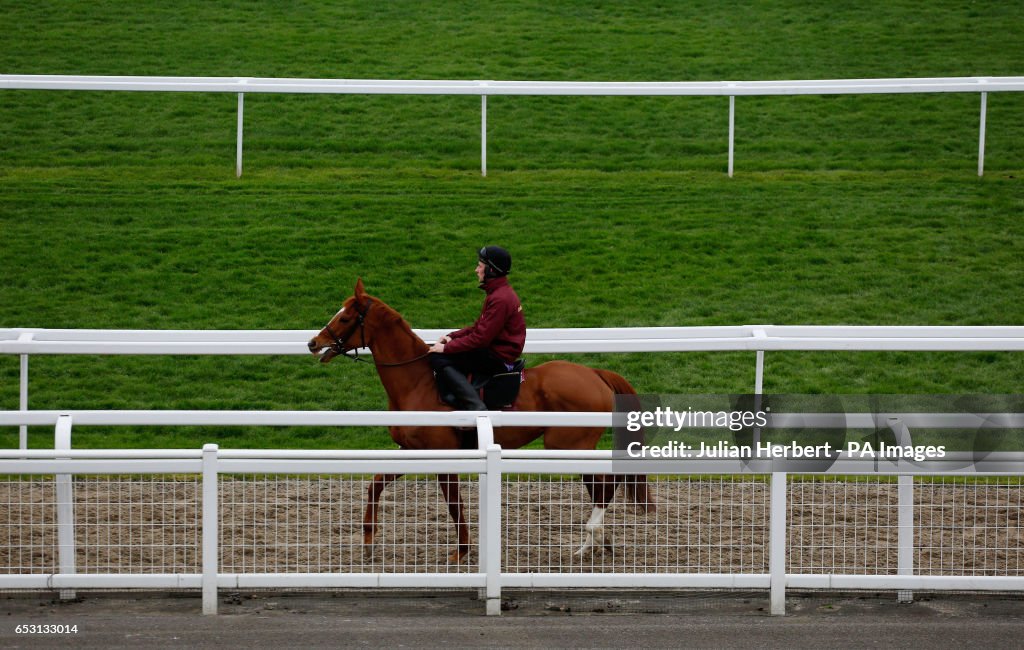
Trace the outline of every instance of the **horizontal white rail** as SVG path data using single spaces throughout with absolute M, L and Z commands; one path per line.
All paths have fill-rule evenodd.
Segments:
M 501 587 L 511 588 L 680 588 L 767 589 L 770 585 L 770 574 L 669 574 L 561 573 L 557 574 L 501 573 Z M 366 573 L 358 574 L 300 573 L 258 574 L 220 573 L 217 577 L 217 587 L 223 589 L 295 588 L 427 588 L 442 585 L 448 588 L 474 588 L 483 586 L 485 573 L 407 574 Z M 798 574 L 786 574 L 787 587 L 798 589 L 870 589 L 885 590 L 900 589 L 994 591 L 1024 591 L 1024 578 L 1004 576 L 877 576 Z M 4 588 L 19 589 L 99 588 L 114 589 L 195 589 L 201 585 L 201 574 L 57 574 L 41 575 L 13 575 L 0 577 Z
M 57 573 L 41 575 L 28 574 L 0 576 L 0 582 L 5 588 L 22 589 L 67 589 L 88 588 L 111 589 L 193 589 L 201 587 L 202 574 L 144 574 L 140 575 L 124 574 L 75 574 Z
M 37 474 L 93 474 L 122 473 L 126 474 L 195 473 L 201 471 L 201 460 L 161 459 L 103 459 L 81 458 L 74 460 L 51 460 L 36 457 L 18 458 L 5 453 L 0 456 L 0 474 L 30 472 Z M 62 458 L 67 458 L 69 454 L 60 454 Z
M 600 460 L 502 459 L 502 471 L 517 474 L 565 474 L 752 475 L 765 475 L 777 471 L 808 473 L 824 471 L 820 460 L 807 461 L 801 464 L 794 461 L 719 459 L 652 460 L 646 461 Z M 276 460 L 267 458 L 246 460 L 219 460 L 221 474 L 307 474 L 323 475 L 392 473 L 401 474 L 485 474 L 484 460 L 430 459 L 404 459 L 400 457 L 384 460 Z M 1018 476 L 1024 473 L 1024 457 L 1010 452 L 1014 459 L 988 458 L 973 463 L 970 457 L 920 462 L 840 458 L 828 466 L 828 474 L 847 476 L 929 476 L 939 474 L 943 476 Z M 15 458 L 3 452 L 0 456 L 0 474 L 68 475 L 123 474 L 130 475 L 199 473 L 201 461 L 167 460 L 123 460 L 101 459 L 51 460 L 43 458 Z
M 807 589 L 928 589 L 986 591 L 1000 590 L 1007 591 L 1024 589 L 1024 577 L 1004 576 L 933 576 L 887 575 L 872 576 L 864 575 L 823 575 L 787 574 L 787 587 Z
M 668 589 L 683 587 L 701 589 L 721 588 L 726 589 L 767 589 L 770 585 L 770 574 L 649 574 L 603 573 L 598 574 L 576 573 L 543 574 L 527 573 L 502 573 L 501 578 L 502 587 L 519 588 L 594 588 L 598 587 Z
M 610 328 L 537 328 L 529 330 L 524 352 L 549 354 L 678 351 L 767 351 L 1024 351 L 1024 326 L 794 326 L 747 325 L 718 327 Z M 65 330 L 12 328 L 0 330 L 0 354 L 45 355 L 73 354 L 88 355 L 292 355 L 309 356 L 307 341 L 318 332 L 310 330 Z M 431 342 L 451 330 L 435 329 L 413 330 L 425 341 Z
M 486 415 L 494 427 L 542 426 L 569 427 L 610 427 L 614 425 L 613 412 L 481 411 L 333 411 L 135 410 L 7 410 L 0 412 L 0 426 L 28 425 L 33 426 L 55 425 L 62 416 L 70 416 L 75 426 L 418 426 L 422 425 L 476 427 L 478 417 Z M 989 429 L 1024 428 L 1024 413 L 843 413 L 768 413 L 765 428 L 807 428 L 874 429 L 887 427 L 890 420 L 897 418 L 910 428 L 963 429 Z M 680 428 L 691 429 L 728 429 L 726 425 L 716 426 L 687 422 Z M 579 452 L 545 451 L 550 454 L 574 454 Z M 428 454 L 424 450 L 407 453 Z
M 289 573 L 273 574 L 236 574 L 224 573 L 217 576 L 218 588 L 235 589 L 268 588 L 356 588 L 360 587 L 373 588 L 428 588 L 442 586 L 446 588 L 480 588 L 485 586 L 486 575 L 482 573 L 447 573 L 391 574 L 386 573 L 346 574 Z
M 0 425 L 52 425 L 62 416 L 71 416 L 75 426 L 157 425 L 162 426 L 414 426 L 419 425 L 476 427 L 479 415 L 488 415 L 495 426 L 612 426 L 612 412 L 520 412 L 438 411 L 304 411 L 150 410 L 71 410 L 67 411 L 41 410 L 37 411 L 0 411 Z
M 734 96 L 969 92 L 1024 92 L 1024 76 L 979 77 L 752 81 L 642 82 L 589 81 L 575 82 L 547 81 L 324 79 L 294 78 L 115 76 L 0 75 L 0 89 L 123 91 L 352 94 L 455 95 L 665 96 Z

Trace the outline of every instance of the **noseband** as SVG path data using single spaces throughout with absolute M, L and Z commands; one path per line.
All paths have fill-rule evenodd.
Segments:
M 365 309 L 361 311 L 357 310 L 357 321 L 347 333 L 339 337 L 333 330 L 329 322 L 324 329 L 331 337 L 335 343 L 329 347 L 338 355 L 346 356 L 354 361 L 367 361 L 361 358 L 360 359 L 358 349 L 366 347 L 365 338 L 365 323 L 366 315 L 372 305 L 372 299 L 368 299 Z M 360 346 L 346 349 L 346 344 L 348 340 L 355 332 L 358 327 L 360 335 Z M 354 354 L 348 355 L 350 349 Z

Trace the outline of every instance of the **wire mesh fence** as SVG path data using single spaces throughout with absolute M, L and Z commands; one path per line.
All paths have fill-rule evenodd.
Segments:
M 378 505 L 376 528 L 369 544 L 364 536 L 364 510 L 372 478 L 358 475 L 277 477 L 261 475 L 233 475 L 220 480 L 220 564 L 223 573 L 341 572 L 439 573 L 468 572 L 476 569 L 468 562 L 452 563 L 447 560 L 458 543 L 457 530 L 435 476 L 405 476 L 390 483 L 382 492 Z M 462 513 L 473 541 L 478 538 L 477 516 L 478 482 L 464 478 L 458 484 L 463 504 Z
M 56 490 L 52 477 L 26 476 L 5 477 L 0 483 L 0 572 L 12 574 L 47 574 L 56 572 L 58 564 L 56 514 Z
M 74 490 L 75 508 L 76 570 L 82 573 L 195 573 L 201 571 L 201 481 L 195 476 L 128 476 L 124 477 L 76 477 Z
M 654 506 L 645 508 L 645 500 L 637 497 L 638 490 L 628 483 L 619 486 L 602 519 L 603 529 L 591 548 L 583 549 L 590 534 L 588 524 L 594 515 L 594 504 L 580 477 L 538 477 L 526 475 L 507 475 L 503 498 L 503 570 L 509 572 L 542 573 L 577 572 L 653 573 L 762 573 L 767 571 L 767 528 L 769 492 L 766 482 L 760 477 L 695 476 L 669 477 L 645 481 L 649 493 L 653 496 Z
M 995 478 L 945 477 L 930 477 L 918 479 L 915 485 L 915 573 L 923 575 L 1024 576 L 1024 531 L 1022 527 L 1022 509 L 1024 505 L 1021 476 Z
M 592 496 L 579 476 L 512 474 L 502 477 L 501 571 L 509 573 L 695 573 L 758 574 L 768 572 L 770 487 L 766 477 L 754 475 L 651 476 L 645 481 L 655 507 L 647 509 L 635 486 L 620 485 L 607 509 L 596 519 Z M 380 496 L 372 541 L 368 544 L 364 519 L 372 477 L 361 475 L 304 475 L 234 474 L 219 476 L 219 570 L 223 573 L 461 573 L 478 571 L 479 483 L 476 476 L 462 475 L 458 484 L 471 553 L 459 562 L 450 557 L 458 547 L 458 529 L 435 475 L 404 476 L 387 485 Z M 82 574 L 155 573 L 201 573 L 202 522 L 201 479 L 194 475 L 125 476 L 77 476 L 73 479 L 75 571 Z M 862 478 L 792 475 L 787 486 L 787 573 L 893 575 L 898 571 L 898 490 L 895 477 Z M 914 573 L 920 575 L 1022 576 L 1024 572 L 1021 522 L 1024 494 L 1021 477 L 916 477 L 914 484 Z M 58 498 L 53 475 L 0 477 L 0 574 L 49 574 L 59 572 L 57 522 Z
M 197 573 L 200 569 L 201 503 L 198 477 L 146 475 L 142 476 L 76 476 L 73 480 L 75 571 L 81 573 Z M 0 569 L 3 573 L 46 574 L 58 572 L 57 514 L 59 498 L 53 477 L 10 477 L 0 483 Z
M 1024 555 L 1021 516 L 1024 499 L 1022 477 L 922 476 L 914 479 L 913 500 L 914 506 L 913 573 L 917 575 L 1024 576 Z M 826 476 L 803 476 L 790 479 L 788 487 L 788 572 L 872 575 L 895 575 L 898 571 L 898 489 L 895 477 L 850 478 Z
M 847 478 L 827 476 L 801 476 L 789 481 L 787 493 L 787 572 L 796 573 L 880 575 L 898 574 L 898 488 L 894 477 Z

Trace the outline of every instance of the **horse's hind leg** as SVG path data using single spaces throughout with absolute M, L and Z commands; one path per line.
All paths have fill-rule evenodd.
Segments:
M 651 514 L 656 512 L 656 502 L 651 492 L 649 484 L 646 475 L 626 475 L 621 478 L 625 486 L 625 494 L 627 501 L 627 505 L 632 505 L 636 508 L 643 514 Z
M 437 475 L 439 486 L 447 504 L 449 513 L 457 528 L 458 540 L 457 550 L 448 555 L 448 561 L 452 563 L 458 563 L 469 554 L 469 527 L 465 518 L 459 485 L 459 476 L 452 474 Z
M 375 475 L 367 491 L 367 502 L 364 514 L 363 523 L 363 536 L 364 550 L 371 550 L 375 533 L 378 516 L 378 506 L 380 497 L 386 486 L 401 476 L 401 474 L 379 474 Z

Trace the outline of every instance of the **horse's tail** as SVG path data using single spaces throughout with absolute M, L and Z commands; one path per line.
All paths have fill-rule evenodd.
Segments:
M 638 393 L 631 384 L 623 377 L 617 373 L 609 370 L 599 369 L 593 369 L 606 385 L 613 390 L 616 394 L 623 395 L 635 395 Z
M 623 409 L 634 411 L 643 410 L 637 391 L 624 377 L 612 371 L 600 369 L 594 369 L 604 383 L 612 390 L 615 395 L 620 396 L 618 406 Z M 645 513 L 653 513 L 656 508 L 655 500 L 649 491 L 646 475 L 621 475 L 621 480 L 625 485 L 627 498 Z M 638 442 L 643 443 L 645 439 L 645 433 L 643 427 L 635 434 L 636 438 L 624 442 Z

